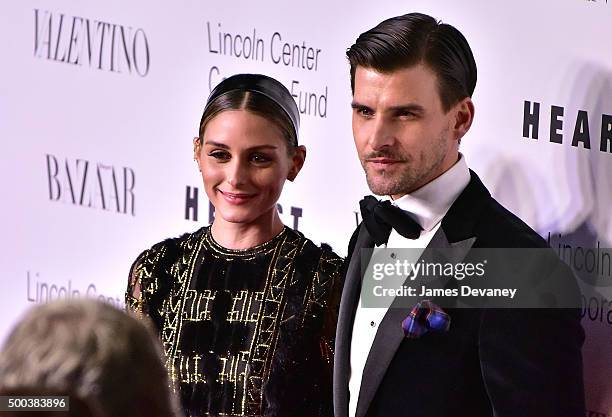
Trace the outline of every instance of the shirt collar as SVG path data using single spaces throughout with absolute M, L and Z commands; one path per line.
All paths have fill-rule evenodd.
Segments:
M 470 179 L 470 175 L 465 158 L 462 154 L 459 154 L 460 158 L 453 166 L 441 175 L 425 185 L 409 194 L 403 196 L 396 200 L 387 197 L 392 203 L 410 214 L 421 226 L 426 231 L 432 230 L 442 219 L 453 203 L 469 183 Z

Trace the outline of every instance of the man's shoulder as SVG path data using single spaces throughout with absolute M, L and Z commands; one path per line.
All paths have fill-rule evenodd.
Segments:
M 476 245 L 480 247 L 513 248 L 548 248 L 547 242 L 535 231 L 516 215 L 507 209 L 493 197 L 475 172 L 470 171 L 470 182 L 451 206 L 442 223 L 443 229 L 451 240 L 455 241 L 473 237 L 477 238 Z
M 549 247 L 548 243 L 539 234 L 516 215 L 510 211 L 491 196 L 486 203 L 475 226 L 474 234 L 478 241 L 480 246 L 490 246 L 510 248 L 545 248 Z

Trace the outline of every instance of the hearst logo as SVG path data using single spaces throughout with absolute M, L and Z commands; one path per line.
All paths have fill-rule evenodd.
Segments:
M 127 26 L 75 16 L 70 16 L 45 10 L 34 9 L 34 57 L 75 65 L 84 66 L 110 72 L 133 74 L 144 77 L 148 74 L 150 67 L 150 52 L 148 40 L 145 31 L 141 28 L 134 28 Z
M 579 110 L 575 112 L 566 112 L 565 108 L 557 105 L 551 105 L 547 118 L 542 116 L 541 106 L 539 102 L 524 101 L 523 137 L 539 140 L 541 131 L 539 122 L 543 119 L 549 121 L 548 138 L 549 142 L 561 145 L 569 143 L 574 147 L 587 149 L 598 148 L 600 152 L 612 153 L 612 115 L 606 114 L 600 114 L 594 115 L 585 110 Z M 563 128 L 567 120 L 573 127 L 573 134 L 569 137 L 564 137 Z
M 185 215 L 185 220 L 189 220 L 198 221 L 199 213 L 199 189 L 196 187 L 186 186 Z M 293 230 L 299 230 L 299 220 L 302 216 L 303 212 L 302 208 L 291 206 L 289 210 L 286 213 L 282 205 L 277 204 L 277 208 L 282 217 L 284 215 L 290 215 L 293 220 Z M 215 208 L 208 200 L 208 223 L 212 224 L 214 218 Z
M 101 163 L 95 163 L 82 159 L 60 158 L 47 153 L 46 158 L 49 200 L 85 207 L 125 214 L 135 215 L 135 173 L 133 169 L 126 167 L 117 167 Z

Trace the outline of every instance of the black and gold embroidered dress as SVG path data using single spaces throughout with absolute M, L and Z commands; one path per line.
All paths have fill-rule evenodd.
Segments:
M 159 331 L 166 357 L 166 363 L 174 388 L 178 391 L 187 416 L 287 416 L 332 416 L 332 367 L 333 343 L 341 285 L 340 271 L 342 260 L 326 246 L 318 247 L 300 233 L 286 227 L 270 241 L 246 250 L 229 250 L 215 242 L 209 225 L 193 233 L 158 243 L 140 255 L 132 267 L 126 298 L 128 308 L 150 317 Z

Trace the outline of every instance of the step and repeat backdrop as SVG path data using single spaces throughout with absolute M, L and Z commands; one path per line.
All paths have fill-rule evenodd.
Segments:
M 0 113 L 2 212 L 0 342 L 27 307 L 54 299 L 84 296 L 99 297 L 121 308 L 130 264 L 142 250 L 165 238 L 196 230 L 209 223 L 213 215 L 192 156 L 192 144 L 207 95 L 224 77 L 241 72 L 268 73 L 283 82 L 292 93 L 302 114 L 301 142 L 309 149 L 305 167 L 294 183 L 288 183 L 279 202 L 282 220 L 318 242 L 328 242 L 342 256 L 357 220 L 358 200 L 369 192 L 352 143 L 349 74 L 344 52 L 360 34 L 385 18 L 413 11 L 428 13 L 459 28 L 471 42 L 480 76 L 474 97 L 477 119 L 461 146 L 469 166 L 479 174 L 494 195 L 541 234 L 577 271 L 595 275 L 606 285 L 612 284 L 610 261 L 604 249 L 612 247 L 612 4 L 604 0 L 425 1 L 333 1 L 286 2 L 120 1 L 19 0 L 0 5 Z M 612 416 L 612 302 L 602 296 L 584 298 L 583 323 L 587 333 L 584 355 L 588 416 Z

